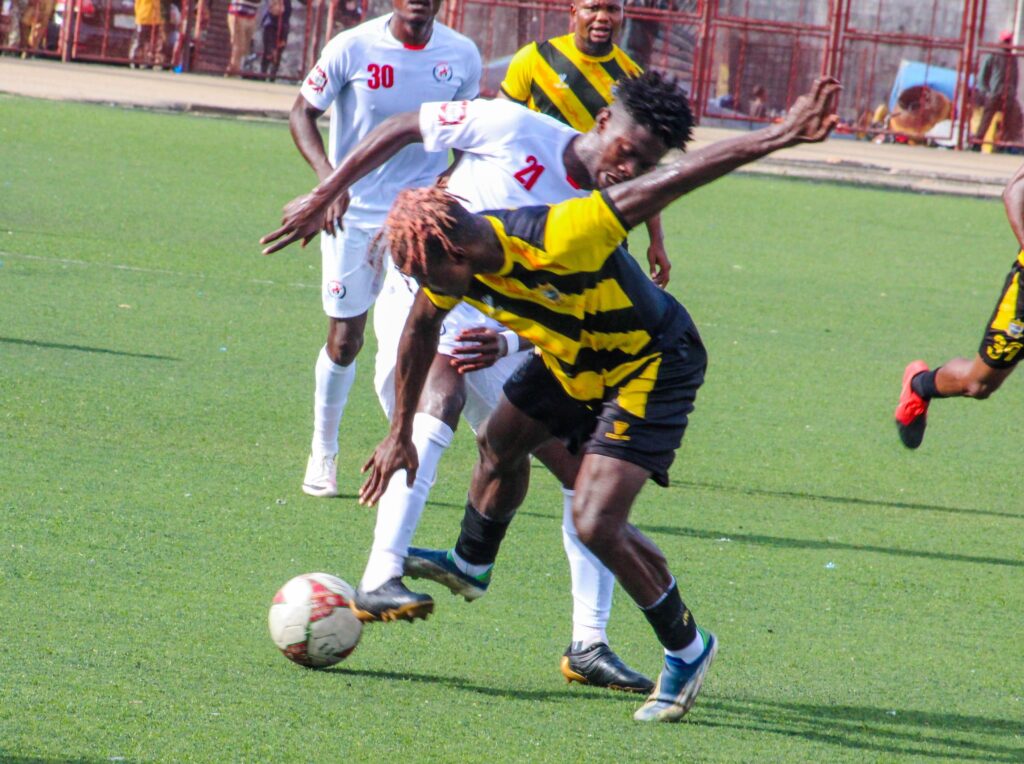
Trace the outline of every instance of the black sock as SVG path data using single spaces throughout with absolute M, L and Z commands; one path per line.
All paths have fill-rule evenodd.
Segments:
M 460 534 L 454 550 L 462 559 L 471 564 L 478 565 L 493 564 L 510 522 L 495 521 L 482 515 L 467 501 Z
M 681 599 L 677 586 L 674 581 L 672 586 L 657 604 L 642 611 L 653 628 L 661 644 L 668 650 L 679 650 L 690 644 L 697 636 L 696 624 L 690 612 Z
M 914 376 L 911 381 L 911 387 L 913 391 L 924 400 L 928 401 L 934 398 L 940 398 L 944 397 L 937 390 L 935 380 L 935 376 L 941 367 L 939 367 L 933 370 L 922 372 Z

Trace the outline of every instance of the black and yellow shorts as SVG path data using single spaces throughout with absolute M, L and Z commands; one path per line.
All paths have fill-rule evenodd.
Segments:
M 989 366 L 996 369 L 1012 368 L 1021 360 L 1024 343 L 1024 291 L 1021 284 L 1021 278 L 1024 271 L 1024 251 L 1018 257 L 1006 278 L 1001 295 L 987 327 L 978 352 L 983 361 Z
M 650 471 L 652 480 L 663 486 L 668 486 L 668 472 L 683 437 L 698 389 L 703 381 L 708 357 L 696 328 L 691 323 L 689 328 L 620 386 L 609 390 L 603 400 L 579 401 L 568 394 L 538 355 L 523 363 L 505 384 L 504 393 L 511 403 L 530 417 L 546 425 L 553 436 L 563 441 L 572 453 L 599 454 L 636 464 Z

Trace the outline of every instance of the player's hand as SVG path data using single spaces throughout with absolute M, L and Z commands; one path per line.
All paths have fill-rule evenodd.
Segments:
M 343 226 L 342 222 L 350 202 L 350 196 L 347 191 L 332 202 L 328 207 L 324 214 L 322 230 L 331 235 L 336 235 L 343 230 Z
M 473 327 L 459 332 L 455 339 L 460 344 L 452 349 L 451 365 L 459 374 L 463 374 L 492 366 L 497 361 L 508 354 L 508 347 L 505 337 L 499 332 L 487 327 Z
M 781 126 L 790 144 L 816 142 L 823 141 L 838 123 L 838 116 L 835 112 L 836 101 L 841 88 L 839 81 L 832 77 L 823 77 L 816 80 L 810 92 L 799 97 L 791 108 Z
M 653 282 L 663 290 L 669 282 L 670 276 L 671 265 L 662 242 L 652 242 L 647 251 L 647 257 L 649 265 L 650 276 Z
M 412 488 L 418 467 L 418 454 L 411 440 L 404 440 L 390 433 L 377 447 L 372 455 L 362 468 L 361 473 L 370 473 L 359 491 L 359 503 L 365 506 L 373 506 L 382 496 L 395 472 L 405 469 L 407 486 Z
M 301 246 L 305 247 L 322 229 L 332 234 L 341 230 L 341 221 L 348 206 L 349 196 L 347 192 L 324 208 L 322 202 L 318 202 L 312 193 L 297 197 L 285 205 L 281 226 L 260 239 L 260 244 L 271 244 L 262 251 L 264 255 L 272 254 L 297 241 L 301 241 Z

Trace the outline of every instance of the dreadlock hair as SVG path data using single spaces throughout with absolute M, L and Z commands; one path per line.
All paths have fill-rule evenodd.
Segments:
M 399 269 L 421 274 L 425 273 L 429 255 L 461 255 L 464 250 L 453 243 L 450 236 L 459 221 L 461 208 L 456 197 L 436 185 L 422 188 L 406 189 L 398 194 L 386 218 L 382 229 L 377 238 L 385 237 L 393 262 Z
M 664 76 L 655 71 L 647 70 L 637 76 L 625 77 L 619 80 L 613 90 L 616 100 L 621 103 L 634 121 L 659 137 L 668 148 L 683 148 L 692 137 L 693 118 L 686 94 L 679 88 L 675 79 Z

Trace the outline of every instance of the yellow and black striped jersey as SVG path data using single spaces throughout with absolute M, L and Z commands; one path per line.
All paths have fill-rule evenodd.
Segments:
M 658 340 L 666 325 L 687 313 L 675 299 L 654 285 L 621 244 L 627 232 L 610 202 L 597 190 L 592 195 L 551 205 L 481 213 L 489 219 L 503 248 L 504 264 L 498 272 L 475 276 L 463 300 L 534 343 L 546 365 L 569 395 L 584 402 L 603 398 L 606 389 L 620 385 L 660 352 Z M 450 310 L 461 300 L 423 288 L 426 295 L 440 309 Z
M 526 105 L 530 108 L 558 119 L 583 133 L 593 126 L 597 112 L 613 101 L 612 87 L 622 76 L 636 76 L 642 69 L 616 45 L 608 56 L 600 57 L 587 56 L 577 49 L 572 33 L 537 43 L 531 43 L 518 51 L 513 57 L 501 86 L 502 91 L 510 98 Z

